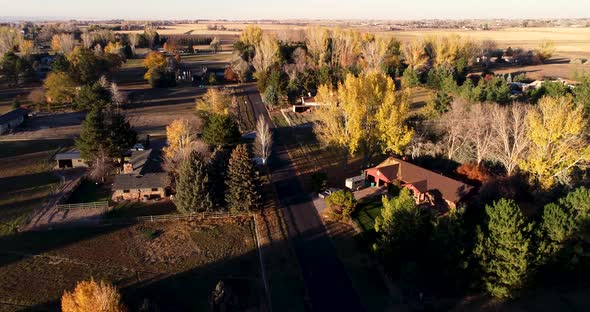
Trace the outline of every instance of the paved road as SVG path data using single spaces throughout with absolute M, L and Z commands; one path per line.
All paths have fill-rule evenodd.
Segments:
M 330 238 L 310 197 L 304 192 L 302 184 L 296 173 L 291 159 L 288 153 L 288 142 L 281 141 L 292 129 L 275 129 L 274 135 L 275 141 L 271 166 L 273 173 L 273 181 L 279 196 L 289 230 L 303 275 L 313 311 L 365 311 L 344 267 L 338 258 Z M 262 114 L 270 121 L 269 117 L 254 86 L 248 86 L 244 88 L 253 106 L 255 114 Z

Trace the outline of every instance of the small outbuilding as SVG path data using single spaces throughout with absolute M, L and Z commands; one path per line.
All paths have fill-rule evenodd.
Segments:
M 131 201 L 145 201 L 153 199 L 160 199 L 166 197 L 166 190 L 169 184 L 169 181 L 167 173 L 148 173 L 144 175 L 138 175 L 126 174 L 116 175 L 112 188 L 113 192 L 112 199 L 114 201 L 130 200 Z
M 88 164 L 84 160 L 81 155 L 80 151 L 76 150 L 72 150 L 65 152 L 56 154 L 54 157 L 57 163 L 55 169 L 77 168 L 84 167 L 88 167 Z
M 22 124 L 28 116 L 30 112 L 29 110 L 22 108 L 18 108 L 4 114 L 0 115 L 0 135 L 8 132 L 16 128 Z

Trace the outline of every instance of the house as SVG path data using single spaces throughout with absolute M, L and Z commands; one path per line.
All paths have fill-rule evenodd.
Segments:
M 55 168 L 58 169 L 73 168 L 88 167 L 88 164 L 84 160 L 81 155 L 80 151 L 76 150 L 71 150 L 66 152 L 56 154 L 54 157 L 57 163 Z
M 168 185 L 168 177 L 167 173 L 148 173 L 143 175 L 125 174 L 116 175 L 114 181 L 112 188 L 113 191 L 112 200 L 115 201 L 129 200 L 134 201 L 144 201 L 152 199 L 160 199 L 166 197 L 166 189 Z
M 4 134 L 12 130 L 21 125 L 28 116 L 30 111 L 26 109 L 22 108 L 18 108 L 4 114 L 0 115 L 0 134 Z
M 436 204 L 444 202 L 448 207 L 453 208 L 466 196 L 473 190 L 472 186 L 463 183 L 426 169 L 396 158 L 391 157 L 386 160 L 377 166 L 366 170 L 365 173 L 369 180 L 377 186 L 392 184 L 398 184 L 411 190 L 418 204 L 425 203 Z
M 151 148 L 147 150 L 133 150 L 128 158 L 125 158 L 125 162 L 123 163 L 123 167 L 122 174 L 133 174 L 137 175 L 144 174 L 148 166 L 148 162 L 150 158 L 152 152 Z

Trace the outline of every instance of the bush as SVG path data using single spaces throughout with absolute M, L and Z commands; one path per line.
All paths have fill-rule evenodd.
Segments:
M 97 282 L 92 279 L 89 281 L 85 281 L 79 282 L 73 292 L 65 292 L 62 297 L 61 304 L 63 312 L 87 312 L 100 311 L 119 312 L 128 311 L 121 303 L 121 296 L 117 289 L 111 284 L 104 282 Z
M 326 205 L 328 208 L 328 217 L 333 220 L 338 221 L 345 221 L 349 219 L 352 213 L 356 207 L 357 203 L 353 193 L 347 190 L 340 190 L 333 193 L 326 198 Z
M 467 179 L 478 184 L 482 184 L 486 182 L 491 179 L 491 175 L 485 166 L 474 163 L 465 163 L 458 167 L 456 170 L 457 173 L 463 176 Z

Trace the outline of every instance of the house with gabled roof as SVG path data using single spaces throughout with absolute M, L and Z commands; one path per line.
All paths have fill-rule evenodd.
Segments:
M 365 170 L 366 177 L 374 182 L 376 186 L 381 186 L 389 184 L 397 184 L 412 191 L 418 204 L 425 203 L 435 204 L 444 201 L 449 207 L 453 208 L 469 194 L 473 191 L 473 187 L 465 183 L 450 178 L 394 157 L 390 157 L 376 167 Z

